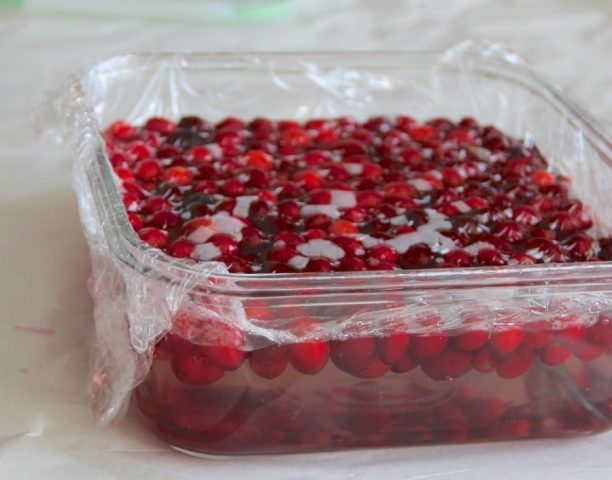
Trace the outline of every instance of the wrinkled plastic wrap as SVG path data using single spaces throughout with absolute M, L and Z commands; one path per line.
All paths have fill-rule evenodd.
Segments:
M 187 263 L 145 246 L 131 229 L 117 191 L 117 183 L 105 157 L 100 130 L 118 118 L 140 123 L 153 116 L 179 117 L 193 113 L 215 121 L 227 116 L 307 119 L 315 117 L 408 114 L 420 119 L 442 116 L 456 118 L 469 115 L 538 146 L 554 170 L 572 177 L 573 196 L 581 199 L 593 214 L 598 236 L 612 235 L 612 205 L 609 201 L 609 186 L 612 182 L 612 147 L 601 131 L 555 89 L 540 81 L 515 55 L 496 44 L 477 45 L 467 42 L 445 52 L 357 54 L 245 54 L 129 55 L 107 59 L 85 69 L 48 100 L 41 117 L 48 122 L 48 132 L 62 139 L 74 157 L 74 185 L 78 194 L 81 218 L 90 249 L 92 266 L 89 288 L 95 303 L 96 338 L 92 364 L 90 390 L 94 413 L 105 424 L 121 415 L 134 388 L 146 377 L 152 364 L 154 344 L 169 332 L 197 345 L 235 345 L 235 336 L 225 336 L 221 323 L 236 327 L 240 334 L 240 348 L 248 351 L 272 345 L 323 339 L 332 340 L 384 335 L 401 324 L 410 333 L 442 332 L 456 334 L 478 328 L 497 329 L 545 321 L 555 326 L 593 326 L 599 316 L 612 308 L 612 267 L 608 262 L 521 267 L 479 268 L 427 271 L 405 271 L 318 275 L 309 274 L 259 275 L 228 274 L 225 265 L 215 262 Z M 303 313 L 321 320 L 319 330 L 304 332 L 292 327 Z

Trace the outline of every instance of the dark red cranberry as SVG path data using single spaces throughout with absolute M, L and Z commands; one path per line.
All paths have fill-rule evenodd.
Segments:
M 331 342 L 331 356 L 332 360 L 337 367 L 345 372 L 354 374 L 364 370 L 370 365 L 375 355 L 376 346 L 373 338 L 369 337 L 360 337 L 351 339 L 335 341 Z
M 409 248 L 402 257 L 400 265 L 404 268 L 410 269 L 411 268 L 424 268 L 432 264 L 434 260 L 434 256 L 429 245 L 418 244 Z
M 353 256 L 344 256 L 339 262 L 337 269 L 339 271 L 362 271 L 367 270 L 367 264 L 361 259 L 357 257 Z
M 271 346 L 255 350 L 250 353 L 249 364 L 252 371 L 259 376 L 268 379 L 273 379 L 281 375 L 285 370 L 288 363 L 286 346 L 282 345 L 273 345 Z

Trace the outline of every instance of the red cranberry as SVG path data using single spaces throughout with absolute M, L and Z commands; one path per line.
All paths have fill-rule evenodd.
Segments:
M 489 266 L 495 266 L 504 265 L 505 261 L 501 254 L 497 250 L 486 248 L 479 251 L 476 257 L 479 264 Z
M 593 345 L 606 348 L 610 348 L 612 345 L 612 315 L 606 314 L 602 314 L 599 318 L 597 323 L 586 330 L 586 339 Z
M 188 258 L 193 254 L 195 247 L 193 243 L 186 240 L 178 240 L 169 245 L 168 250 L 167 249 L 169 255 L 179 258 Z
M 234 255 L 224 255 L 219 257 L 218 261 L 223 262 L 227 266 L 230 273 L 252 273 L 253 270 L 250 262 L 244 259 Z
M 222 120 L 218 122 L 215 126 L 217 130 L 242 130 L 246 127 L 243 121 L 235 117 L 227 117 Z
M 507 222 L 499 223 L 493 230 L 496 235 L 503 240 L 507 242 L 512 243 L 520 242 L 524 237 L 524 233 L 523 229 L 520 224 L 516 222 L 509 221 Z
M 175 355 L 172 359 L 172 369 L 177 378 L 184 383 L 194 385 L 207 385 L 218 381 L 224 374 L 224 370 L 221 368 L 212 364 L 201 356 L 189 356 Z
M 286 263 L 292 258 L 297 255 L 297 251 L 295 249 L 285 246 L 279 247 L 273 249 L 269 252 L 267 256 L 268 260 Z
M 286 368 L 288 364 L 286 347 L 282 345 L 275 345 L 252 351 L 250 355 L 249 362 L 251 370 L 256 374 L 261 377 L 269 379 L 273 379 L 281 375 Z
M 343 219 L 339 219 L 331 223 L 328 228 L 329 233 L 333 235 L 343 235 L 348 234 L 355 233 L 359 231 L 357 227 L 351 222 Z
M 367 270 L 367 265 L 364 261 L 357 257 L 351 256 L 344 256 L 339 262 L 338 271 L 362 271 Z
M 490 337 L 489 332 L 482 330 L 475 330 L 460 334 L 451 338 L 451 343 L 454 348 L 461 351 L 469 352 L 478 350 L 486 344 Z
M 377 357 L 375 356 L 372 361 L 367 368 L 358 372 L 354 373 L 354 375 L 360 378 L 375 378 L 379 377 L 383 375 L 389 371 L 389 366 L 383 362 Z
M 445 350 L 450 339 L 445 335 L 436 334 L 432 335 L 428 334 L 426 335 L 416 335 L 411 338 L 410 347 L 411 356 L 414 361 L 420 364 L 427 362 L 435 358 Z
M 124 141 L 128 141 L 133 139 L 137 136 L 138 132 L 136 128 L 129 123 L 124 121 L 116 121 L 109 126 L 109 131 L 114 138 Z
M 234 347 L 222 346 L 204 346 L 199 349 L 202 356 L 208 360 L 212 364 L 226 370 L 235 370 L 240 367 L 246 357 L 246 352 Z
M 301 373 L 306 374 L 313 375 L 320 372 L 326 366 L 330 352 L 330 345 L 326 342 L 319 341 L 315 342 L 305 342 L 293 344 L 288 347 L 288 358 L 294 368 Z
M 444 259 L 451 264 L 458 267 L 467 267 L 472 266 L 473 263 L 472 256 L 466 252 L 462 250 L 454 250 L 445 255 Z
M 402 268 L 424 268 L 430 265 L 434 261 L 434 256 L 429 246 L 421 244 L 417 244 L 409 248 L 403 256 L 401 262 Z
M 491 349 L 496 353 L 500 355 L 505 355 L 517 349 L 522 342 L 526 334 L 522 330 L 514 329 L 509 329 L 499 332 L 493 332 L 490 343 Z
M 458 377 L 468 372 L 472 368 L 472 363 L 470 355 L 462 352 L 451 350 L 446 350 L 438 356 L 420 366 L 422 371 L 429 377 L 435 380 L 450 380 Z
M 162 210 L 155 213 L 151 219 L 149 223 L 152 226 L 162 229 L 166 229 L 173 228 L 177 226 L 181 223 L 181 217 L 172 211 Z
M 148 181 L 153 181 L 158 179 L 162 173 L 162 168 L 160 164 L 157 160 L 151 159 L 146 159 L 137 163 L 134 172 L 135 176 L 141 180 Z
M 377 352 L 382 361 L 389 365 L 392 365 L 400 361 L 407 354 L 410 338 L 409 334 L 402 332 L 398 332 L 387 336 L 376 339 Z
M 279 213 L 279 214 L 291 219 L 298 218 L 301 214 L 301 210 L 298 204 L 294 201 L 289 200 L 278 204 L 277 208 Z
M 182 186 L 189 185 L 193 180 L 193 174 L 185 167 L 181 167 L 177 166 L 168 168 L 163 174 L 163 179 L 171 184 L 176 185 Z
M 491 351 L 486 346 L 476 351 L 473 355 L 473 366 L 476 371 L 483 373 L 487 373 L 491 372 L 495 370 L 497 361 L 495 357 Z
M 164 135 L 173 132 L 176 128 L 176 124 L 170 120 L 162 117 L 158 117 L 156 118 L 152 118 L 147 121 L 145 125 L 146 129 L 160 133 Z
M 328 260 L 324 258 L 313 259 L 309 260 L 307 265 L 304 270 L 306 272 L 312 272 L 310 273 L 319 272 L 330 272 L 334 270 L 332 263 Z
M 138 213 L 129 212 L 128 215 L 128 219 L 133 229 L 137 231 L 144 227 L 144 221 L 141 215 L 137 214 Z
M 209 238 L 209 242 L 215 245 L 219 250 L 223 254 L 236 254 L 238 251 L 238 243 L 232 236 L 225 234 L 216 234 Z
M 526 206 L 520 206 L 512 208 L 512 215 L 513 219 L 522 224 L 531 226 L 536 225 L 541 221 L 541 218 L 536 211 L 532 207 Z
M 540 238 L 535 238 L 524 243 L 525 252 L 537 260 L 540 260 L 545 263 L 560 262 L 564 260 L 563 250 L 556 244 L 552 241 Z
M 391 371 L 398 373 L 405 373 L 410 371 L 414 369 L 418 365 L 411 359 L 410 355 L 406 355 L 399 360 L 391 366 Z
M 360 337 L 351 339 L 335 341 L 331 342 L 331 357 L 333 362 L 339 369 L 349 373 L 354 374 L 364 370 L 370 365 L 375 355 L 376 348 L 374 339 L 370 337 Z
M 155 248 L 162 248 L 166 246 L 169 240 L 169 236 L 167 232 L 158 228 L 150 227 L 146 227 L 139 230 L 138 234 L 143 241 L 151 246 Z
M 314 228 L 312 229 L 307 230 L 303 233 L 303 237 L 305 241 L 309 241 L 309 240 L 325 238 L 327 237 L 327 235 L 325 231 L 321 229 Z
M 525 348 L 520 348 L 503 357 L 497 362 L 496 369 L 497 375 L 503 378 L 508 379 L 519 377 L 527 372 L 533 363 L 535 358 L 535 355 L 533 351 Z
M 399 259 L 399 254 L 392 248 L 388 246 L 384 245 L 380 245 L 374 247 L 368 251 L 367 256 L 367 261 L 370 266 L 375 266 L 384 263 L 395 264 Z
M 551 343 L 542 348 L 539 352 L 539 356 L 542 361 L 543 362 L 549 365 L 559 365 L 563 363 L 571 357 L 571 351 L 567 349 L 562 346 L 555 343 Z

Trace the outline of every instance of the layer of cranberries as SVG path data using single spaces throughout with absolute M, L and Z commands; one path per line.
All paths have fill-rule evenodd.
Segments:
M 299 121 L 227 118 L 215 124 L 194 116 L 175 121 L 152 117 L 141 127 L 117 120 L 104 133 L 108 155 L 119 182 L 129 220 L 143 242 L 187 261 L 220 261 L 233 273 L 290 273 L 470 267 L 612 260 L 612 240 L 593 237 L 593 222 L 580 201 L 569 194 L 569 178 L 551 172 L 539 150 L 469 117 L 457 122 L 438 118 L 422 124 L 409 116 L 374 117 L 361 122 L 347 117 Z M 171 444 L 191 450 L 224 453 L 258 453 L 560 435 L 601 431 L 612 425 L 612 391 L 610 373 L 612 346 L 612 314 L 588 311 L 583 320 L 574 313 L 547 322 L 518 322 L 489 330 L 470 329 L 413 334 L 399 329 L 377 337 L 366 335 L 345 339 L 270 345 L 250 351 L 241 331 L 211 321 L 210 330 L 225 328 L 223 344 L 213 345 L 180 331 L 202 321 L 182 313 L 170 332 L 157 343 L 152 371 L 136 392 L 141 412 Z M 320 320 L 306 306 L 292 310 L 300 329 L 317 329 Z

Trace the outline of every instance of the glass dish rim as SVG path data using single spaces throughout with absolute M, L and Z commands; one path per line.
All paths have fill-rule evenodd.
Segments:
M 378 59 L 377 66 L 407 66 L 397 60 L 405 59 L 433 66 L 444 65 L 441 61 L 450 50 L 430 50 L 329 51 L 243 52 L 180 52 L 140 53 L 111 56 L 85 67 L 72 80 L 73 100 L 85 108 L 78 113 L 85 114 L 96 160 L 88 163 L 86 170 L 96 209 L 103 220 L 103 234 L 116 258 L 122 263 L 142 274 L 172 283 L 183 281 L 187 277 L 207 291 L 227 294 L 236 290 L 242 294 L 295 292 L 295 286 L 333 292 L 349 288 L 354 290 L 414 289 L 491 288 L 495 286 L 542 285 L 563 281 L 565 285 L 582 284 L 604 284 L 612 291 L 612 261 L 541 264 L 522 266 L 476 267 L 384 271 L 277 274 L 273 273 L 247 274 L 217 272 L 214 267 L 220 262 L 201 262 L 189 263 L 148 246 L 139 238 L 129 222 L 118 190 L 97 121 L 90 104 L 82 80 L 85 76 L 99 73 L 110 64 L 140 62 L 147 66 L 154 62 L 185 60 L 179 68 L 194 69 L 192 62 L 202 62 L 200 67 L 234 69 L 239 64 L 253 66 L 248 60 L 261 59 L 258 70 L 265 68 L 267 59 L 297 60 L 343 59 L 341 66 L 353 67 L 370 59 Z M 583 130 L 587 141 L 599 151 L 607 162 L 612 164 L 612 141 L 590 116 L 568 98 L 558 87 L 545 81 L 523 62 L 511 62 L 504 58 L 466 51 L 461 53 L 462 57 L 481 62 L 483 66 L 505 70 L 504 78 L 524 81 L 536 95 L 567 116 L 573 125 Z M 386 57 L 395 59 L 393 65 L 382 62 Z

